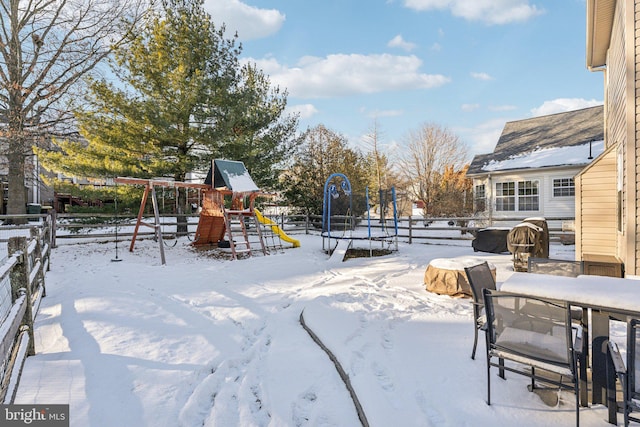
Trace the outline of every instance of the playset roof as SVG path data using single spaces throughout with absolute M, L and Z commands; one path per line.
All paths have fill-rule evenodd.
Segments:
M 234 192 L 239 192 L 243 193 L 256 192 L 260 191 L 258 187 L 252 179 L 247 170 L 243 162 L 239 161 L 224 160 L 220 159 L 214 159 L 204 183 L 211 186 L 216 189 L 223 189 L 225 188 Z

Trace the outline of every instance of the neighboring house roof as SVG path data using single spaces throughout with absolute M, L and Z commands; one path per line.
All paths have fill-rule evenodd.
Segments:
M 560 166 L 582 166 L 590 163 L 589 155 L 594 158 L 604 151 L 604 106 L 598 106 L 589 108 L 511 122 L 507 122 L 493 152 L 489 154 L 475 155 L 466 175 L 480 175 L 495 171 L 500 171 Z

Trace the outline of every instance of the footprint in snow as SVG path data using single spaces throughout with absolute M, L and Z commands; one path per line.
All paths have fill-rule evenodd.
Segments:
M 434 426 L 446 426 L 446 420 L 438 410 L 429 404 L 429 400 L 422 390 L 416 391 L 416 401 L 420 409 Z
M 303 426 L 309 425 L 312 419 L 310 419 L 313 408 L 317 401 L 317 397 L 316 393 L 312 390 L 308 390 L 299 396 L 299 398 L 296 402 L 292 403 L 292 420 L 294 425 L 298 427 Z
M 386 333 L 384 333 L 382 337 L 382 346 L 385 350 L 389 350 L 393 349 L 394 346 L 390 334 Z
M 387 371 L 384 367 L 375 362 L 374 361 L 372 368 L 374 374 L 378 382 L 383 389 L 388 392 L 392 392 L 394 389 L 394 384 Z

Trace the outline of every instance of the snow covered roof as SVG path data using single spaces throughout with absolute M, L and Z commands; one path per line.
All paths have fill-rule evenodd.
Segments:
M 475 156 L 466 175 L 480 175 L 495 171 L 565 166 L 585 166 L 604 151 L 604 106 L 598 106 L 589 108 L 517 121 L 507 122 L 500 137 L 493 153 Z
M 212 166 L 205 180 L 205 184 L 211 185 L 217 189 L 224 188 L 236 192 L 256 192 L 260 190 L 252 179 L 243 162 L 227 160 L 217 159 L 213 161 Z
M 523 169 L 530 168 L 539 168 L 566 165 L 585 165 L 590 163 L 589 152 L 595 158 L 604 151 L 604 141 L 601 140 L 576 146 L 555 147 L 547 148 L 539 148 L 533 151 L 519 155 L 515 155 L 503 160 L 491 160 L 482 167 L 482 170 L 487 172 L 503 170 Z

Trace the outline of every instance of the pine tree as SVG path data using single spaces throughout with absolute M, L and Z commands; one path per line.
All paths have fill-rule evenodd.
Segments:
M 251 66 L 241 66 L 239 60 L 241 50 L 236 37 L 226 40 L 223 28 L 216 28 L 202 6 L 202 0 L 166 0 L 163 8 L 139 34 L 132 34 L 128 49 L 117 50 L 112 68 L 118 82 L 93 81 L 84 107 L 76 115 L 84 141 L 56 141 L 62 151 L 43 155 L 43 163 L 48 169 L 74 176 L 106 177 L 119 175 L 134 176 L 139 178 L 170 177 L 183 182 L 190 171 L 206 171 L 213 158 L 222 157 L 243 161 L 259 185 L 274 182 L 272 167 L 282 161 L 296 144 L 297 117 L 283 116 L 287 96 L 270 87 L 267 77 Z M 178 202 L 178 214 L 182 213 L 186 203 L 185 192 L 180 192 Z

